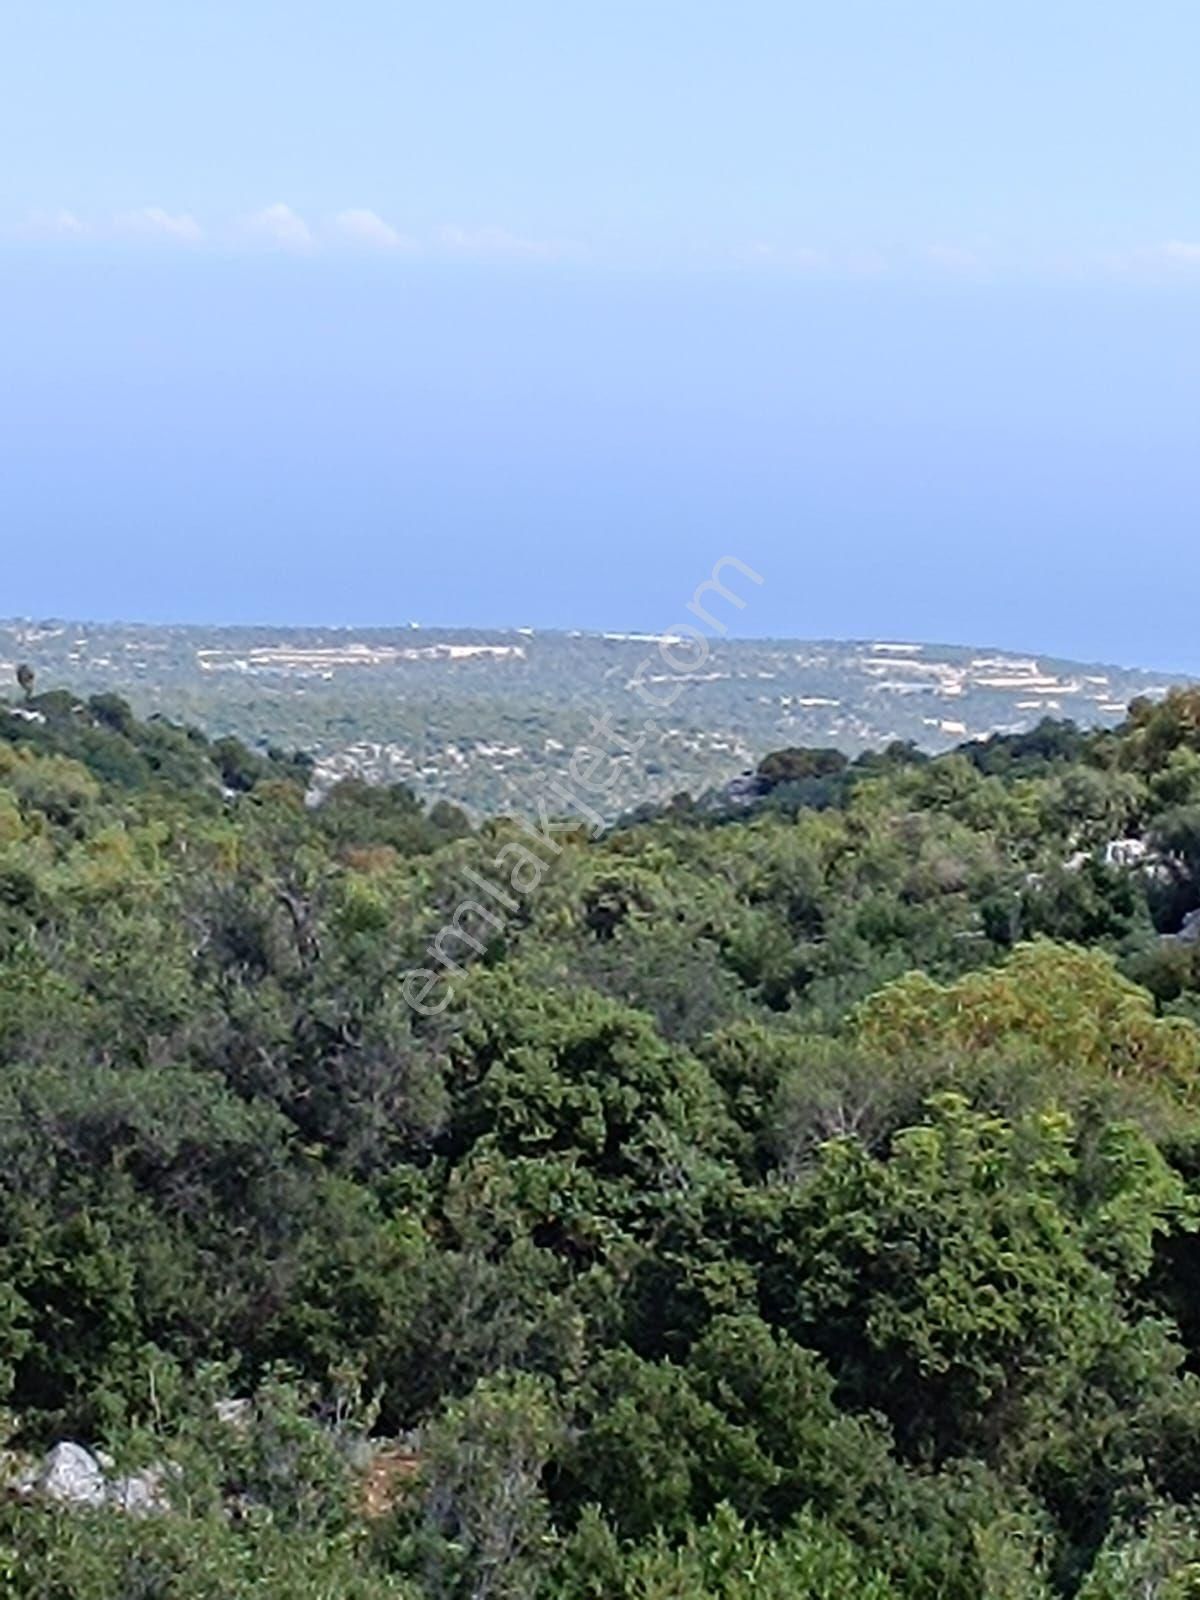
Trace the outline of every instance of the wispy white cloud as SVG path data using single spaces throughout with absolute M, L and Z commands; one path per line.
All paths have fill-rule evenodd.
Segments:
M 821 251 L 807 246 L 779 246 L 763 241 L 758 241 L 743 253 L 742 259 L 751 265 L 792 270 L 819 270 L 829 265 L 827 258 Z
M 1193 242 L 1176 240 L 1168 242 L 1161 247 L 1160 255 L 1166 261 L 1173 264 L 1200 268 L 1200 242 Z
M 891 262 L 880 253 L 867 250 L 844 252 L 829 252 L 803 245 L 779 245 L 760 240 L 736 257 L 745 265 L 775 272 L 809 275 L 826 279 L 868 279 L 886 276 L 891 269 Z
M 845 263 L 845 269 L 848 275 L 857 279 L 878 279 L 887 276 L 891 269 L 891 261 L 881 252 L 869 249 L 854 252 L 847 256 Z
M 1175 239 L 1149 246 L 1112 253 L 1095 259 L 1091 264 L 1093 268 L 1126 280 L 1164 281 L 1173 277 L 1190 276 L 1200 272 L 1200 240 Z
M 85 237 L 89 231 L 87 225 L 73 212 L 63 207 L 35 212 L 19 230 L 23 235 L 37 237 L 53 237 L 68 240 Z
M 495 259 L 550 260 L 577 253 L 578 247 L 565 240 L 532 238 L 519 235 L 500 227 L 492 226 L 469 228 L 453 225 L 440 229 L 439 240 L 443 247 L 456 254 Z
M 981 256 L 972 249 L 956 245 L 944 244 L 935 244 L 926 248 L 925 255 L 930 264 L 941 269 L 957 272 L 968 272 L 976 270 L 982 265 Z
M 199 243 L 204 237 L 204 230 L 190 213 L 172 214 L 160 207 L 149 206 L 136 211 L 123 213 L 115 219 L 115 227 L 121 232 L 147 236 L 156 236 L 189 244 Z
M 250 237 L 278 249 L 302 252 L 313 248 L 314 238 L 308 223 L 286 203 L 276 202 L 245 218 L 243 226 L 245 233 Z
M 37 213 L 19 232 L 31 236 L 66 239 L 86 236 L 99 240 L 167 240 L 193 245 L 208 243 L 234 249 L 268 249 L 299 254 L 316 254 L 324 249 L 347 248 L 396 255 L 426 251 L 436 255 L 470 257 L 483 261 L 548 262 L 581 254 L 579 246 L 567 240 L 529 237 L 500 226 L 465 227 L 451 224 L 419 237 L 404 233 L 373 208 L 358 206 L 335 211 L 316 226 L 288 204 L 279 200 L 252 213 L 216 221 L 207 229 L 189 212 L 151 205 L 121 212 L 92 227 L 64 208 Z
M 386 250 L 410 250 L 415 248 L 414 242 L 403 235 L 373 210 L 366 208 L 352 208 L 339 212 L 333 219 L 332 227 L 337 237 L 346 242 L 373 249 Z

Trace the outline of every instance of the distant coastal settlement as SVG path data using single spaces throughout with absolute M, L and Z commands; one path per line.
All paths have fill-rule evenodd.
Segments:
M 615 732 L 607 788 L 584 792 L 586 803 L 611 820 L 639 806 L 723 786 L 754 765 L 764 750 L 801 746 L 836 748 L 850 756 L 900 740 L 934 752 L 996 732 L 1021 732 L 1045 716 L 1073 718 L 1080 726 L 1115 725 L 1136 696 L 1159 697 L 1176 678 L 1137 670 L 987 649 L 878 640 L 859 642 L 731 637 L 755 618 L 702 585 L 698 606 L 732 624 L 727 635 L 686 609 L 688 623 L 660 633 L 469 629 L 205 628 L 20 621 L 0 624 L 0 674 L 28 661 L 42 683 L 70 684 L 81 695 L 118 693 L 140 714 L 192 722 L 215 736 L 233 734 L 253 749 L 302 749 L 314 755 L 311 794 L 317 800 L 346 778 L 410 788 L 429 804 L 443 799 L 477 817 L 512 810 L 536 813 L 531 799 L 554 782 L 579 790 L 567 769 L 581 746 L 595 741 L 593 718 L 607 718 Z M 747 597 L 755 587 L 732 565 L 717 575 L 721 583 Z M 703 628 L 706 655 L 687 629 Z
M 447 972 L 463 978 L 467 971 L 450 948 L 456 940 L 459 954 L 468 949 L 481 956 L 489 938 L 502 930 L 505 916 L 519 911 L 521 899 L 535 893 L 550 863 L 542 849 L 555 857 L 563 847 L 554 834 L 556 817 L 559 827 L 576 828 L 575 816 L 583 818 L 594 838 L 604 831 L 607 818 L 591 799 L 582 799 L 578 789 L 597 799 L 610 795 L 622 777 L 615 755 L 636 753 L 656 727 L 655 718 L 673 706 L 689 676 L 704 669 L 711 652 L 709 633 L 726 636 L 730 625 L 723 613 L 713 614 L 709 602 L 744 611 L 747 600 L 723 581 L 731 570 L 758 586 L 764 577 L 735 556 L 722 556 L 691 597 L 686 608 L 698 621 L 677 623 L 660 635 L 646 637 L 658 650 L 643 658 L 627 687 L 645 714 L 641 733 L 631 740 L 616 728 L 610 715 L 592 718 L 587 742 L 580 742 L 566 765 L 570 786 L 555 778 L 531 798 L 536 824 L 523 814 L 518 823 L 538 848 L 531 850 L 515 839 L 504 842 L 491 864 L 513 893 L 467 868 L 463 876 L 488 902 L 469 897 L 460 901 L 451 918 L 431 940 L 429 955 L 432 966 L 409 970 L 401 981 L 401 991 L 411 1008 L 423 1015 L 440 1014 L 454 997 Z M 652 672 L 657 663 L 666 671 Z M 669 692 L 660 690 L 665 679 Z

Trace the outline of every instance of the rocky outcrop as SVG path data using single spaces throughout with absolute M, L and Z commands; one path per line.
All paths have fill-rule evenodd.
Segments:
M 80 1444 L 67 1441 L 55 1445 L 44 1459 L 34 1487 L 37 1493 L 49 1500 L 75 1506 L 97 1506 L 105 1503 L 106 1487 L 103 1468 L 97 1458 Z
M 40 1461 L 14 1467 L 7 1480 L 8 1489 L 24 1497 L 36 1498 L 76 1509 L 108 1508 L 136 1515 L 162 1514 L 170 1509 L 169 1484 L 179 1469 L 159 1462 L 140 1472 L 111 1477 L 112 1459 L 94 1452 L 71 1440 L 57 1443 Z

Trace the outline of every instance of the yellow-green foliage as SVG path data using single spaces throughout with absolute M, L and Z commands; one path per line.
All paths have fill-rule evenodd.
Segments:
M 23 825 L 19 808 L 13 796 L 0 789 L 0 846 L 15 842 L 21 838 L 23 833 Z
M 1004 966 L 971 973 L 949 984 L 939 984 L 923 973 L 911 973 L 884 988 L 859 1006 L 852 1020 L 853 1032 L 864 1046 L 895 1054 L 920 1053 L 955 1054 L 1008 1049 L 1047 1063 L 1111 1073 L 1166 1078 L 1191 1088 L 1200 1072 L 1200 1029 L 1182 1018 L 1156 1018 L 1151 995 L 1118 974 L 1113 959 L 1102 952 L 1037 940 L 1017 948 Z

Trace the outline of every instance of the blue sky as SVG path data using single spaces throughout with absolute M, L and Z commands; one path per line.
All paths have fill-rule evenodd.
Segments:
M 218 620 L 495 623 L 645 628 L 669 624 L 717 555 L 737 554 L 766 575 L 743 621 L 750 632 L 958 639 L 1200 671 L 1194 616 L 1200 498 L 1200 122 L 1194 112 L 1200 12 L 1193 4 L 911 4 L 642 4 L 148 3 L 8 0 L 0 25 L 0 613 Z

